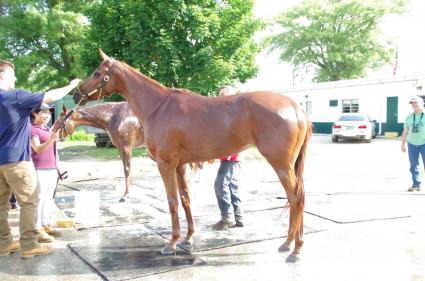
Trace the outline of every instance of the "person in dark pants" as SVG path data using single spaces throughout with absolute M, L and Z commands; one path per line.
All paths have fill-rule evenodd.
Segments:
M 214 187 L 217 200 L 221 215 L 221 219 L 217 223 L 213 225 L 213 230 L 223 230 L 227 228 L 235 226 L 240 227 L 244 227 L 241 205 L 241 200 L 238 192 L 240 171 L 241 167 L 240 156 L 238 153 L 230 156 L 220 158 L 220 166 L 215 180 Z M 229 86 L 225 86 L 220 91 L 220 96 L 225 96 L 235 94 L 235 90 Z M 232 213 L 233 208 L 234 222 L 230 217 Z
M 18 205 L 17 207 L 17 202 L 14 194 L 12 192 L 12 195 L 9 201 L 10 201 L 11 205 L 11 209 L 17 209 Z

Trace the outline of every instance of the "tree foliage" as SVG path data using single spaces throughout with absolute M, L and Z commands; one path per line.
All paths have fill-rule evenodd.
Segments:
M 82 75 L 80 55 L 80 45 L 85 41 L 85 27 L 79 10 L 87 3 L 77 0 L 65 1 L 61 0 L 27 1 L 7 0 L 1 2 L 0 7 L 1 16 L 0 21 L 0 57 L 13 61 L 16 67 L 17 81 L 18 86 L 34 90 L 45 90 L 53 87 L 62 86 L 72 78 Z
M 299 69 L 314 69 L 314 78 L 315 82 L 331 81 L 363 77 L 367 69 L 376 69 L 389 61 L 392 52 L 388 46 L 378 40 L 377 33 L 377 28 L 383 16 L 389 13 L 400 13 L 405 6 L 405 1 L 401 0 L 381 1 L 339 0 L 328 0 L 316 1 L 308 0 L 299 5 L 285 12 L 278 17 L 276 23 L 284 30 L 279 34 L 269 37 L 270 50 L 281 50 L 280 60 L 289 62 Z
M 84 59 L 87 67 L 93 68 L 99 64 L 98 47 L 102 48 L 107 54 L 124 61 L 137 68 L 146 75 L 170 87 L 181 87 L 193 90 L 206 95 L 216 94 L 218 88 L 225 84 L 231 84 L 237 81 L 243 82 L 255 76 L 258 70 L 254 61 L 259 49 L 253 38 L 253 34 L 262 27 L 262 23 L 252 16 L 253 0 L 169 0 L 165 1 L 151 0 L 104 0 L 99 3 L 95 3 L 88 9 L 86 14 L 91 25 L 90 34 L 90 44 L 86 45 L 86 52 Z

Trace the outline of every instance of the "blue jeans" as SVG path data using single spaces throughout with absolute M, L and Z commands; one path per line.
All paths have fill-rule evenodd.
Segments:
M 221 215 L 222 220 L 229 220 L 231 213 L 231 208 L 233 208 L 233 211 L 236 221 L 242 221 L 241 200 L 238 194 L 238 184 L 240 173 L 241 165 L 239 161 L 223 161 L 220 165 L 215 181 L 214 185 L 215 191 L 216 196 Z
M 15 205 L 17 201 L 14 194 L 12 193 L 10 200 L 9 200 L 12 205 Z
M 413 185 L 411 186 L 415 187 L 419 187 L 421 185 L 421 181 L 419 179 L 419 156 L 420 154 L 425 167 L 425 144 L 421 145 L 413 145 L 409 143 L 407 143 L 408 147 L 408 153 L 410 165 L 410 170 L 412 178 Z

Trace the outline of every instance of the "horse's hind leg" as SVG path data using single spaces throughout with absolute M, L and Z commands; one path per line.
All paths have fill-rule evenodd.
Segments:
M 290 251 L 290 246 L 293 240 L 296 239 L 296 245 L 293 254 L 299 254 L 299 249 L 302 245 L 302 241 L 298 231 L 300 222 L 302 225 L 302 217 L 303 213 L 299 209 L 299 198 L 297 198 L 296 188 L 296 177 L 293 169 L 289 168 L 285 170 L 283 169 L 276 170 L 276 171 L 281 182 L 285 189 L 290 210 L 289 227 L 288 232 L 288 236 L 285 242 L 279 247 L 279 251 Z
M 262 152 L 262 153 L 278 175 L 279 179 L 285 190 L 288 200 L 290 212 L 288 236 L 285 242 L 279 247 L 279 251 L 289 251 L 291 243 L 295 238 L 295 247 L 292 253 L 295 256 L 299 254 L 303 242 L 302 238 L 303 230 L 303 221 L 304 199 L 304 190 L 297 190 L 300 189 L 294 168 L 294 161 L 289 156 L 289 152 L 284 154 L 276 153 L 267 154 Z M 280 159 L 276 159 L 279 155 L 283 155 Z
M 187 250 L 191 250 L 193 246 L 193 234 L 195 230 L 194 222 L 191 210 L 190 203 L 190 198 L 188 181 L 186 175 L 186 170 L 187 164 L 177 166 L 177 174 L 178 188 L 181 202 L 184 209 L 188 227 L 187 233 L 184 239 L 178 243 L 179 246 Z
M 131 158 L 132 148 L 127 146 L 118 149 L 119 151 L 120 157 L 122 161 L 123 165 L 125 180 L 125 191 L 123 195 L 120 199 L 119 202 L 125 202 L 127 199 L 129 193 L 129 189 L 131 184 L 130 171 L 131 173 Z

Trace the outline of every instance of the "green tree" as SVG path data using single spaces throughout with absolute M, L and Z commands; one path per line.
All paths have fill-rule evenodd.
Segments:
M 317 1 L 308 0 L 299 5 L 285 12 L 278 17 L 276 23 L 284 30 L 279 34 L 268 37 L 270 50 L 281 50 L 280 59 L 290 63 L 297 69 L 314 69 L 314 81 L 320 82 L 363 77 L 367 69 L 376 69 L 387 63 L 395 51 L 378 40 L 377 28 L 383 17 L 389 13 L 401 13 L 406 4 L 404 0 L 379 1 L 343 0 L 327 0 Z
M 60 0 L 34 0 L 30 1 L 4 0 L 0 4 L 0 57 L 13 61 L 16 67 L 17 81 L 18 86 L 33 90 L 45 90 L 53 87 L 62 86 L 72 78 L 81 77 L 84 73 L 81 64 L 80 46 L 85 42 L 86 25 L 82 16 L 79 12 L 89 1 L 72 0 L 68 1 Z
M 86 45 L 87 52 L 84 58 L 87 66 L 92 68 L 99 64 L 98 48 L 100 47 L 109 55 L 126 62 L 148 76 L 170 87 L 185 88 L 207 95 L 213 95 L 217 93 L 218 88 L 224 84 L 231 84 L 237 81 L 243 82 L 255 76 L 259 70 L 254 60 L 260 49 L 253 39 L 254 33 L 262 28 L 262 22 L 254 18 L 252 12 L 254 0 L 104 0 L 92 5 L 86 14 L 91 25 L 90 36 L 90 46 Z

